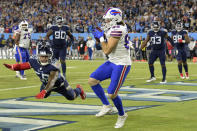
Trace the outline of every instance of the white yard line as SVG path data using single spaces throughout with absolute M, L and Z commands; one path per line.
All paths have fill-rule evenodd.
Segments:
M 16 90 L 29 88 L 38 87 L 41 85 L 33 85 L 35 86 L 30 86 L 22 87 L 12 88 L 4 89 L 0 89 L 0 91 L 3 91 Z

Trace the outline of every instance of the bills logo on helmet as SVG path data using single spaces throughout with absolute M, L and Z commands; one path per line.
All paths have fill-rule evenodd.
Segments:
M 111 10 L 110 14 L 116 16 L 116 15 L 120 15 L 121 17 L 121 12 L 115 10 Z

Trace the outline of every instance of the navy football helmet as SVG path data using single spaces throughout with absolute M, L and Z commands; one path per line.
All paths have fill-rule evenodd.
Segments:
M 153 21 L 152 25 L 151 26 L 151 27 L 154 32 L 158 32 L 160 28 L 160 24 L 159 21 Z
M 64 22 L 63 17 L 59 16 L 57 16 L 56 19 L 56 24 L 59 28 L 60 27 L 63 25 L 63 20 Z
M 176 23 L 175 28 L 177 31 L 181 31 L 183 28 L 183 22 L 182 24 L 181 20 L 178 20 Z
M 38 62 L 42 65 L 44 66 L 50 63 L 52 58 L 52 53 L 53 55 L 51 47 L 49 43 L 44 41 L 42 41 L 38 43 L 37 48 L 37 54 Z M 42 58 L 40 57 L 44 56 L 48 58 L 47 60 L 41 60 Z

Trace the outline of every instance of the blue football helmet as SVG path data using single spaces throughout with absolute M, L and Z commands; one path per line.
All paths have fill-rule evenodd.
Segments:
M 152 26 L 151 24 L 151 28 L 154 32 L 158 32 L 160 28 L 160 24 L 159 21 L 153 21 Z
M 51 47 L 49 43 L 44 41 L 40 41 L 37 46 L 37 54 L 38 62 L 42 65 L 44 66 L 50 63 L 52 58 L 52 54 L 53 55 Z M 44 56 L 48 57 L 48 60 L 47 61 L 43 61 L 42 62 L 41 57 Z
M 181 20 L 178 20 L 176 23 L 175 28 L 177 31 L 181 31 L 183 28 L 183 22 L 182 24 Z
M 63 25 L 63 21 L 64 21 L 63 17 L 59 16 L 56 16 L 56 24 L 59 28 L 60 27 Z

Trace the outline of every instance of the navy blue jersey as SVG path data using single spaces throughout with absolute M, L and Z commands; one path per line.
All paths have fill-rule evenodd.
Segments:
M 153 51 L 156 50 L 165 50 L 166 47 L 165 42 L 165 37 L 167 33 L 167 31 L 165 30 L 161 30 L 161 29 L 157 32 L 153 32 L 155 31 L 151 30 L 148 32 L 148 36 L 150 37 L 151 48 Z
M 179 43 L 178 39 L 179 41 L 179 39 L 184 40 L 185 40 L 185 39 L 184 35 L 189 33 L 185 30 L 182 30 L 178 32 L 179 31 L 173 30 L 172 32 L 172 36 L 174 43 L 178 50 L 185 50 L 185 44 L 187 43 Z
M 53 32 L 53 40 L 52 47 L 55 48 L 60 48 L 65 47 L 67 42 L 66 43 L 66 39 L 67 31 L 70 29 L 66 26 L 59 27 L 57 26 L 53 26 L 50 28 Z
M 59 71 L 59 70 L 55 65 L 51 64 L 49 64 L 45 66 L 40 65 L 40 64 L 37 59 L 32 59 L 32 57 L 29 61 L 29 62 L 31 66 L 34 70 L 36 73 L 36 74 L 40 79 L 40 80 L 43 84 L 45 86 L 47 85 L 49 76 L 51 71 Z M 60 87 L 64 81 L 64 79 L 60 74 L 60 72 L 58 78 L 56 81 L 54 87 Z

